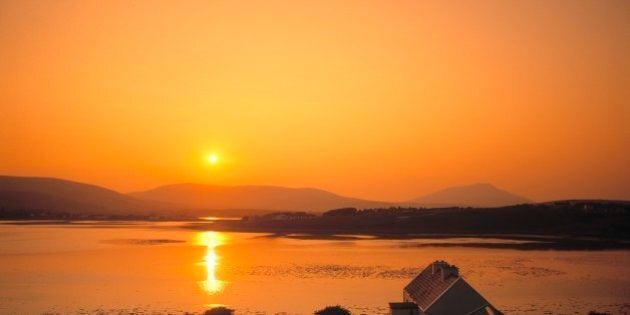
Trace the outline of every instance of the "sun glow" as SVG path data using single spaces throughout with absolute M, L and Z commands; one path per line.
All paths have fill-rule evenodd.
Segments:
M 219 161 L 219 159 L 217 155 L 213 153 L 212 153 L 207 156 L 207 162 L 212 165 L 216 165 Z
M 210 295 L 220 292 L 223 288 L 224 282 L 220 280 L 216 277 L 216 271 L 219 265 L 220 258 L 216 253 L 215 248 L 220 245 L 224 244 L 225 238 L 223 234 L 216 232 L 210 231 L 208 232 L 204 232 L 197 234 L 197 244 L 199 245 L 206 246 L 206 253 L 203 259 L 202 263 L 206 270 L 206 279 L 201 282 L 201 287 Z

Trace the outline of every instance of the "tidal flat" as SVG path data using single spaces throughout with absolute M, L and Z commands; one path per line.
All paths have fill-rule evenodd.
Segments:
M 630 251 L 623 249 L 603 249 L 593 250 L 518 248 L 524 244 L 543 243 L 550 240 L 518 236 L 479 237 L 460 235 L 398 237 L 355 235 L 327 235 L 222 232 L 184 228 L 187 222 L 89 222 L 22 224 L 3 222 L 0 226 L 0 314 L 66 314 L 87 313 L 120 314 L 199 313 L 216 305 L 226 305 L 242 314 L 307 314 L 326 305 L 341 304 L 357 314 L 388 314 L 387 302 L 400 300 L 402 289 L 419 271 L 434 260 L 442 259 L 458 266 L 466 279 L 499 309 L 509 314 L 585 314 L 592 310 L 621 314 L 630 311 Z

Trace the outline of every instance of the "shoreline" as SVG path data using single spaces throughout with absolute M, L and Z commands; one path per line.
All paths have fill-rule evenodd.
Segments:
M 148 223 L 159 223 L 170 222 L 180 224 L 171 226 L 167 228 L 194 230 L 192 231 L 209 231 L 260 234 L 266 234 L 258 237 L 269 238 L 280 238 L 304 240 L 349 241 L 390 240 L 406 241 L 398 246 L 402 248 L 438 247 L 443 248 L 477 248 L 531 251 L 540 250 L 575 251 L 630 250 L 630 240 L 564 235 L 550 235 L 518 233 L 384 233 L 338 229 L 314 229 L 284 228 L 280 229 L 220 224 L 216 222 L 199 220 L 175 221 L 134 220 L 2 220 L 0 224 L 32 226 L 52 225 L 82 227 L 102 227 L 129 228 L 138 227 Z M 166 228 L 156 226 L 155 228 Z

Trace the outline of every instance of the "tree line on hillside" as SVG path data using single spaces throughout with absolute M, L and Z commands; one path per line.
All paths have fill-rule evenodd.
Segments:
M 291 212 L 273 213 L 262 216 L 245 217 L 242 221 L 226 223 L 225 227 L 233 227 L 263 231 L 286 232 L 396 234 L 405 234 L 424 233 L 431 234 L 450 233 L 473 234 L 526 234 L 587 236 L 630 239 L 630 202 L 602 201 L 563 201 L 537 204 L 527 204 L 495 208 L 449 208 L 433 209 L 400 207 L 367 209 L 345 208 L 331 210 L 318 215 L 301 212 Z

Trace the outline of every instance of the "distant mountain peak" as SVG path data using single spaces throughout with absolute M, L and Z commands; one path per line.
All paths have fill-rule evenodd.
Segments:
M 411 200 L 410 203 L 431 207 L 448 206 L 495 207 L 527 203 L 533 202 L 527 198 L 521 196 L 499 188 L 490 183 L 483 182 L 468 185 L 449 187 L 421 197 Z

